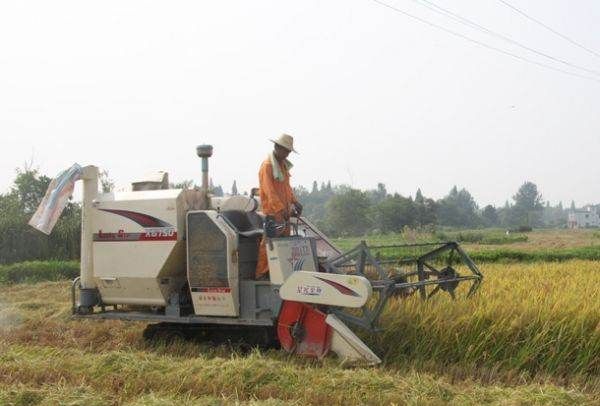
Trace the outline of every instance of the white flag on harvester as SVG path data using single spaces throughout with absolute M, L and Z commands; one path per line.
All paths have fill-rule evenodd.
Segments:
M 76 163 L 72 167 L 60 173 L 56 178 L 52 180 L 42 201 L 35 213 L 29 221 L 29 225 L 46 234 L 50 234 L 61 214 L 68 202 L 69 197 L 72 195 L 74 187 L 76 181 L 80 179 L 82 174 L 82 167 Z

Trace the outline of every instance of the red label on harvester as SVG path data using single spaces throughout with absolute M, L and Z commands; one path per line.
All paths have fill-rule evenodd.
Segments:
M 198 288 L 197 290 L 198 292 L 209 293 L 230 293 L 232 288 L 228 287 L 207 287 L 205 288 Z
M 177 231 L 173 228 L 167 228 L 159 229 L 153 228 L 155 229 L 147 229 L 141 233 L 127 233 L 120 229 L 118 232 L 104 232 L 101 230 L 97 233 L 93 235 L 93 240 L 97 242 L 104 242 L 149 241 L 177 241 Z

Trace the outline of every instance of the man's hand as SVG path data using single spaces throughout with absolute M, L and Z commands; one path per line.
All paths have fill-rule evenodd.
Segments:
M 298 202 L 296 202 L 292 204 L 292 216 L 295 217 L 300 217 L 302 213 L 303 209 L 303 206 Z
M 280 223 L 289 221 L 290 215 L 290 210 L 282 210 L 278 212 L 277 212 L 274 217 L 276 221 Z

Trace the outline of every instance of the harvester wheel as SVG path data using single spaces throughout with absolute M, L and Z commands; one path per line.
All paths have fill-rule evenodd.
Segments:
M 159 340 L 165 343 L 170 343 L 177 339 L 181 340 L 185 340 L 187 338 L 185 332 L 178 326 L 174 324 L 164 323 L 160 323 L 156 324 L 151 324 L 147 326 L 143 333 L 144 340 L 152 341 Z
M 93 307 L 85 306 L 79 306 L 77 309 L 77 313 L 81 315 L 88 315 L 92 313 L 93 313 Z
M 143 333 L 143 338 L 148 341 L 149 341 L 153 340 L 156 332 L 156 325 L 154 324 L 148 324 L 144 330 Z

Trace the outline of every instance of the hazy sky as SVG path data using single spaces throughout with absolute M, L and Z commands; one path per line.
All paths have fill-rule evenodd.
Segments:
M 15 1 L 0 2 L 0 191 L 7 191 L 18 168 L 31 158 L 41 172 L 52 176 L 73 163 L 94 164 L 108 170 L 120 187 L 152 170 L 167 170 L 172 180 L 193 179 L 200 183 L 200 163 L 194 152 L 196 144 L 213 143 L 215 152 L 211 162 L 211 177 L 228 191 L 235 178 L 241 191 L 257 184 L 257 168 L 271 148 L 269 140 L 284 131 L 294 134 L 299 155 L 294 155 L 293 183 L 309 186 L 315 178 L 365 188 L 384 182 L 389 190 L 412 196 L 420 186 L 426 196 L 443 197 L 454 184 L 468 189 L 480 204 L 502 204 L 526 179 L 535 182 L 549 201 L 600 202 L 600 83 L 566 75 L 522 62 L 429 27 L 370 0 L 236 1 Z M 431 1 L 548 54 L 600 72 L 600 60 L 523 18 L 496 0 Z M 509 2 L 594 50 L 600 50 L 600 2 L 592 0 L 509 0 Z M 484 42 L 560 68 L 565 67 L 437 15 L 413 0 L 390 0 L 386 3 Z

